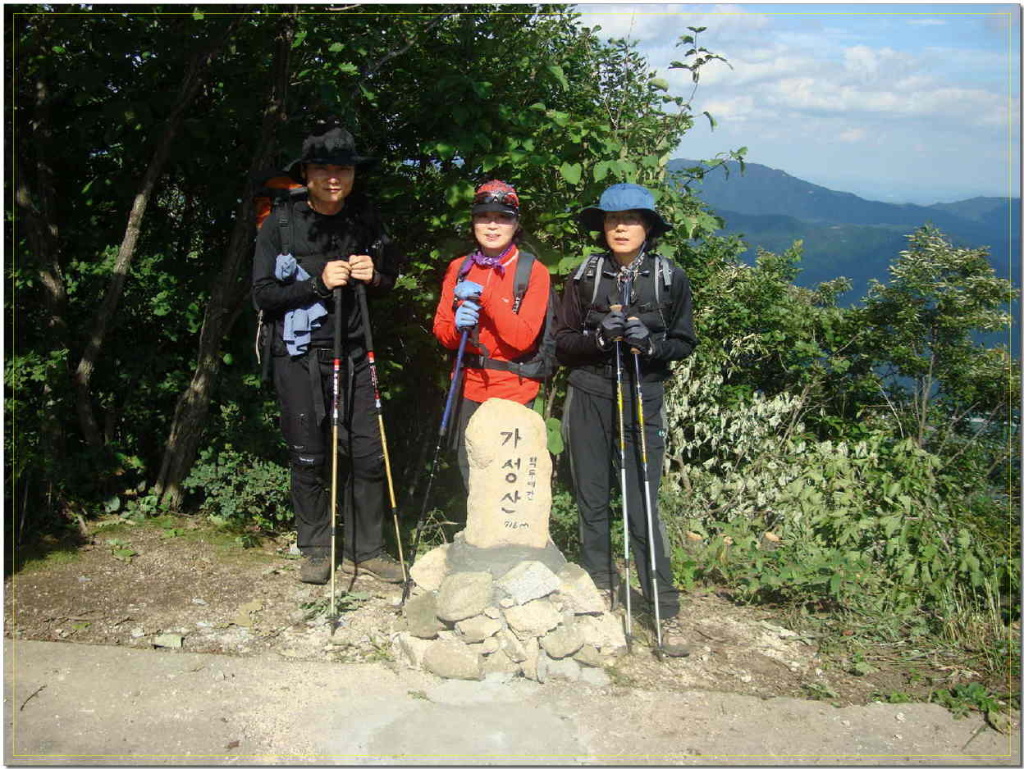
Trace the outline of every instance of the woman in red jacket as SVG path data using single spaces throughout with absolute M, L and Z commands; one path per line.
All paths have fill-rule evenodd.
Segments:
M 463 333 L 469 334 L 463 361 L 464 383 L 455 428 L 459 466 L 464 480 L 468 485 L 468 462 L 464 442 L 465 426 L 480 404 L 491 398 L 502 398 L 530 406 L 540 390 L 540 380 L 522 376 L 515 364 L 537 351 L 546 314 L 550 290 L 550 274 L 539 260 L 519 250 L 517 243 L 521 234 L 519 197 L 513 187 L 495 179 L 482 185 L 476 191 L 472 208 L 472 227 L 476 248 L 467 256 L 460 256 L 451 261 L 446 272 L 432 332 L 447 349 L 457 350 Z M 521 258 L 531 262 L 527 288 L 518 303 L 514 288 L 516 272 Z

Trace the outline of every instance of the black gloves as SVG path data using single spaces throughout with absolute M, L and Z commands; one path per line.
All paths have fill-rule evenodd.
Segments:
M 601 349 L 607 349 L 611 347 L 612 343 L 622 339 L 624 335 L 626 326 L 626 319 L 624 314 L 619 310 L 612 310 L 605 317 L 599 326 L 597 335 L 598 345 Z
M 648 329 L 639 318 L 633 317 L 628 320 L 625 325 L 624 338 L 625 343 L 631 350 L 635 350 L 645 357 L 649 357 L 654 352 L 654 342 Z

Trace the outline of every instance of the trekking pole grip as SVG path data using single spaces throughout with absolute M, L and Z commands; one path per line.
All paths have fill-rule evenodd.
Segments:
M 640 355 L 641 351 L 635 347 L 631 347 L 631 352 L 635 355 Z M 628 318 L 626 319 L 628 320 L 638 320 L 637 316 L 632 316 Z

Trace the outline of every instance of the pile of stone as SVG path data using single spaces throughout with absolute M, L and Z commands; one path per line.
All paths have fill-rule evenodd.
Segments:
M 491 673 L 522 676 L 539 681 L 560 678 L 603 684 L 609 680 L 603 669 L 627 649 L 621 619 L 605 611 L 603 598 L 584 569 L 568 562 L 549 538 L 551 459 L 547 449 L 547 427 L 538 413 L 510 401 L 494 398 L 482 404 L 465 428 L 469 473 L 466 529 L 448 543 L 419 557 L 410 572 L 416 589 L 404 607 L 404 625 L 393 641 L 399 656 L 409 664 L 447 678 L 479 679 Z
M 411 572 L 417 587 L 405 606 L 403 626 L 394 641 L 397 656 L 413 668 L 427 670 L 441 677 L 478 680 L 492 674 L 519 675 L 541 682 L 560 679 L 603 685 L 610 681 L 604 669 L 627 650 L 620 618 L 606 611 L 603 597 L 582 567 L 567 562 L 550 541 L 544 549 L 521 546 L 481 548 L 468 544 L 463 536 L 457 534 L 455 540 L 420 557 Z

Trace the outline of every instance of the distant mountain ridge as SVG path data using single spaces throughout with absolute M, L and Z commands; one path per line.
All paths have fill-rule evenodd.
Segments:
M 725 222 L 724 233 L 740 235 L 749 247 L 746 258 L 750 260 L 758 247 L 779 254 L 798 240 L 803 241 L 803 256 L 796 282 L 807 287 L 842 276 L 851 279 L 853 289 L 841 298 L 845 305 L 861 301 L 866 295 L 871 279 L 888 282 L 888 267 L 907 246 L 907 235 L 927 223 L 938 227 L 955 245 L 963 247 L 988 247 L 993 270 L 1001 278 L 1012 279 L 1018 288 L 1021 241 L 1019 224 L 1020 198 L 977 197 L 955 202 L 930 205 L 894 204 L 868 200 L 851 193 L 836 191 L 796 178 L 781 170 L 754 163 L 745 163 L 742 174 L 736 161 L 728 161 L 728 174 L 721 168 L 713 170 L 700 181 L 689 186 Z M 668 171 L 673 172 L 700 165 L 699 161 L 675 159 L 668 163 Z M 1016 351 L 1020 320 L 1020 299 L 1014 302 L 1014 342 L 1011 348 Z
M 1020 198 L 974 198 L 954 203 L 923 206 L 912 204 L 894 204 L 868 200 L 851 193 L 832 190 L 794 177 L 784 171 L 754 163 L 746 163 L 742 175 L 737 161 L 730 161 L 725 164 L 729 173 L 717 170 L 709 174 L 696 188 L 703 199 L 713 208 L 744 214 L 779 214 L 810 222 L 917 227 L 929 220 L 941 229 L 958 228 L 972 222 L 988 227 L 1004 214 L 1000 209 L 1014 204 L 1019 208 Z M 668 169 L 673 172 L 699 165 L 699 161 L 676 159 L 669 162 Z
M 836 262 L 853 263 L 849 257 L 856 254 L 856 274 L 845 274 L 854 281 L 856 291 L 865 289 L 868 276 L 884 281 L 888 265 L 905 246 L 907 233 L 930 222 L 959 245 L 973 247 L 988 246 L 995 272 L 1003 278 L 1011 277 L 1011 255 L 1019 255 L 1019 233 L 1010 227 L 1016 223 L 1021 198 L 973 198 L 962 201 L 924 206 L 870 201 L 848 192 L 835 191 L 797 178 L 781 170 L 749 162 L 741 175 L 738 162 L 727 162 L 728 174 L 718 168 L 690 187 L 726 222 L 726 232 L 743 234 L 752 249 L 759 246 L 773 251 L 788 248 L 796 238 L 804 240 L 804 285 L 812 275 L 816 283 L 845 273 L 835 272 Z M 668 169 L 673 172 L 701 164 L 697 161 L 676 159 L 669 162 Z

